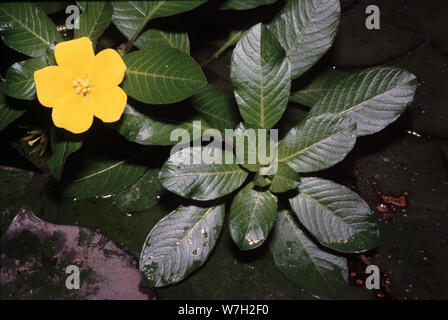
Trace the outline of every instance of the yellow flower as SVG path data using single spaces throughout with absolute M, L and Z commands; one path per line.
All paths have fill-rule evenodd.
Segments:
M 75 133 L 81 133 L 86 131 L 91 127 L 94 115 L 105 122 L 114 122 L 119 120 L 126 106 L 127 96 L 123 90 L 117 86 L 122 82 L 126 68 L 122 59 L 114 49 L 106 49 L 100 52 L 95 56 L 90 38 L 85 37 L 77 39 L 60 43 L 55 46 L 55 56 L 58 66 L 48 66 L 35 72 L 34 77 L 38 99 L 42 105 L 52 108 L 52 118 L 55 125 Z

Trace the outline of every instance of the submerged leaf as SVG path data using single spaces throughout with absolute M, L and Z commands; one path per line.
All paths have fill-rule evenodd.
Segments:
M 140 258 L 140 271 L 143 283 L 152 287 L 163 287 L 181 281 L 191 273 L 203 265 L 214 247 L 221 230 L 224 218 L 224 205 L 219 205 L 208 208 L 204 208 L 195 206 L 181 206 L 159 221 L 149 234 L 144 244 Z
M 277 214 L 277 218 L 270 243 L 270 249 L 276 265 L 282 273 L 296 285 L 312 294 L 322 297 L 335 298 L 340 296 L 345 291 L 348 281 L 348 270 L 346 258 L 335 255 L 322 250 L 300 229 L 294 221 L 292 216 L 287 210 L 282 210 Z

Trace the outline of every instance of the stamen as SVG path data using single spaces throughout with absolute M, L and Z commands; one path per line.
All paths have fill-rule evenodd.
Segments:
M 76 94 L 80 94 L 82 92 L 84 96 L 88 93 L 90 93 L 90 85 L 89 81 L 86 76 L 86 78 L 83 80 L 77 77 L 74 81 L 73 79 L 73 88 L 75 88 L 75 92 Z
M 35 143 L 43 138 L 43 135 L 41 135 L 39 136 L 33 140 L 29 140 L 28 143 L 28 144 L 30 147 L 34 145 Z M 43 143 L 42 140 L 41 143 Z

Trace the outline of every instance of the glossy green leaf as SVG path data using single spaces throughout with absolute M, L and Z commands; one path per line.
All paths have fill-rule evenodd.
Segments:
M 155 169 L 152 168 L 147 170 L 145 174 L 138 179 L 136 183 L 120 192 L 114 196 L 114 204 L 118 209 L 124 213 L 126 213 L 144 210 L 152 207 L 159 202 L 163 188 L 158 179 L 159 169 L 155 168 Z
M 376 133 L 397 119 L 413 99 L 417 84 L 417 79 L 413 74 L 401 69 L 390 67 L 374 67 L 352 75 L 346 78 L 326 93 L 315 105 L 309 113 L 314 115 L 328 112 L 333 113 L 337 113 L 352 118 L 357 124 L 357 134 L 360 136 Z
M 261 24 L 258 24 L 253 27 L 240 39 L 233 52 L 231 66 L 231 77 L 235 90 L 235 95 L 241 115 L 246 122 L 267 129 L 271 128 L 276 124 L 283 114 L 286 108 L 290 92 L 290 65 L 280 44 L 274 37 L 267 27 Z
M 36 57 L 45 55 L 47 50 L 53 42 L 58 42 L 62 40 L 52 21 L 40 10 L 35 7 L 32 3 L 20 2 L 0 2 L 0 33 L 4 43 L 11 48 L 26 55 Z
M 261 187 L 266 187 L 270 185 L 272 181 L 273 180 L 269 177 L 271 176 L 261 175 L 258 171 L 255 176 L 253 181 L 256 186 Z
M 348 76 L 348 73 L 343 71 L 337 70 L 329 70 L 321 73 L 317 76 L 310 82 L 306 85 L 302 87 L 298 90 L 291 94 L 290 101 L 301 104 L 306 106 L 313 107 L 330 89 L 341 81 Z
M 135 51 L 128 54 L 124 57 L 124 61 L 127 67 L 125 78 L 122 87 L 127 94 L 139 101 L 152 104 L 167 104 L 181 101 L 189 97 L 198 91 L 206 82 L 206 78 L 198 64 L 190 57 L 176 49 L 168 47 L 161 47 L 159 48 L 147 49 Z
M 117 160 L 98 158 L 89 158 L 86 162 L 84 166 L 79 169 L 74 177 L 72 181 L 67 181 L 62 193 L 65 197 L 72 197 L 82 199 L 93 197 L 110 196 L 115 193 L 120 192 L 127 187 L 134 184 L 146 171 L 146 167 L 140 164 L 134 163 L 129 160 Z
M 111 21 L 113 8 L 111 3 L 103 1 L 87 1 L 87 6 L 79 17 L 79 29 L 75 29 L 74 34 L 75 34 L 75 38 L 84 37 L 84 36 L 90 38 L 94 43 L 99 38 L 109 25 Z
M 227 195 L 240 187 L 248 176 L 247 172 L 237 165 L 233 153 L 216 148 L 210 147 L 194 147 L 183 149 L 172 155 L 166 162 L 161 170 L 159 178 L 163 186 L 168 190 L 184 197 L 199 200 L 212 200 Z
M 137 36 L 143 29 L 147 22 L 155 18 L 175 15 L 195 8 L 200 5 L 204 4 L 207 0 L 154 0 L 150 1 L 113 1 L 113 15 L 112 20 L 115 26 L 121 31 L 123 35 L 130 39 Z
M 312 177 L 302 178 L 299 188 L 299 194 L 290 200 L 291 207 L 301 222 L 313 235 L 320 243 L 332 249 L 343 252 L 350 253 L 357 253 L 376 248 L 378 244 L 378 228 L 374 218 L 370 209 L 366 202 L 355 193 L 346 187 L 338 184 L 331 181 Z
M 241 250 L 247 250 L 255 248 L 261 245 L 267 238 L 274 223 L 277 210 L 277 198 L 268 190 L 259 190 L 251 183 L 240 190 L 233 200 L 230 212 L 229 223 L 231 237 Z
M 234 146 L 236 158 L 241 166 L 248 170 L 252 172 L 257 172 L 261 166 L 258 160 L 257 145 L 258 138 L 257 137 L 257 131 L 248 130 L 241 124 L 234 132 Z
M 167 117 L 165 113 L 161 114 L 153 110 L 143 111 L 141 112 L 133 107 L 128 103 L 119 123 L 117 123 L 116 130 L 128 140 L 134 142 L 144 145 L 174 145 L 180 142 L 178 139 L 177 135 L 171 136 L 175 129 L 184 129 L 190 136 L 189 142 L 193 136 L 193 128 L 195 120 L 200 121 L 199 117 L 191 118 L 185 118 L 183 121 L 176 118 Z M 202 130 L 206 129 L 204 122 L 200 122 L 201 126 L 198 126 L 198 129 Z
M 276 143 L 264 129 L 256 129 L 248 127 L 247 124 L 241 124 L 234 131 L 234 151 L 239 164 L 246 169 L 253 172 L 257 172 L 261 167 L 268 166 L 271 162 L 275 160 L 275 153 L 270 151 L 275 149 Z
M 297 78 L 315 64 L 331 46 L 335 37 L 340 17 L 340 7 L 339 0 L 290 0 L 285 7 L 273 21 L 270 26 L 270 29 L 280 42 L 284 49 L 291 63 L 293 79 Z
M 205 208 L 194 206 L 181 206 L 160 220 L 150 232 L 144 244 L 140 258 L 140 271 L 143 283 L 151 287 L 160 287 L 169 285 L 178 282 L 182 280 L 195 270 L 199 268 L 204 264 L 214 247 L 221 230 L 223 224 L 225 212 L 223 205 Z
M 276 265 L 283 274 L 296 285 L 301 288 L 314 295 L 325 298 L 336 298 L 343 294 L 346 289 L 348 280 L 348 270 L 346 258 L 335 255 L 322 250 L 299 228 L 288 211 L 283 210 L 278 213 L 270 245 L 270 250 Z
M 81 10 L 85 10 L 87 8 L 88 2 L 89 1 L 76 1 L 76 3 Z
M 12 122 L 21 116 L 25 111 L 26 110 L 19 109 L 15 109 L 7 105 L 7 102 L 5 96 L 4 90 L 5 84 L 2 82 L 0 82 L 0 131 L 4 129 Z
M 81 138 L 77 135 L 75 135 L 63 129 L 53 128 L 51 134 L 51 140 L 52 154 L 48 160 L 47 165 L 50 171 L 57 180 L 60 180 L 62 175 L 63 169 L 66 161 L 69 156 L 81 148 L 83 143 Z
M 286 136 L 280 143 L 278 149 L 278 161 L 285 163 L 297 172 L 312 172 L 322 170 L 330 167 L 344 159 L 347 154 L 351 151 L 356 141 L 356 123 L 348 118 L 333 114 L 324 114 L 318 116 L 309 118 L 290 130 Z
M 15 63 L 10 67 L 8 69 L 6 74 L 5 93 L 9 96 L 13 97 L 17 99 L 32 100 L 36 99 L 36 92 L 34 80 L 34 72 L 47 66 L 45 59 L 40 57 L 36 58 L 32 58 L 28 60 Z
M 277 1 L 278 0 L 224 0 L 221 6 L 220 5 L 220 10 L 227 10 L 231 9 L 236 10 L 246 10 L 258 7 L 258 6 L 271 4 Z
M 283 163 L 278 163 L 278 167 L 276 172 L 273 178 L 269 188 L 272 192 L 279 193 L 285 192 L 289 190 L 297 189 L 300 182 L 300 178 L 299 174 L 292 169 L 287 165 Z
M 160 47 L 171 47 L 179 50 L 189 55 L 190 53 L 190 44 L 187 32 L 171 32 L 154 29 L 150 29 L 142 33 L 134 44 L 137 48 L 142 49 L 148 49 Z
M 236 105 L 235 105 L 230 97 L 218 89 L 211 85 L 208 84 L 200 89 L 191 99 L 193 107 L 200 113 L 202 119 L 205 120 L 210 128 L 215 128 L 224 133 L 225 129 L 234 129 L 240 120 Z

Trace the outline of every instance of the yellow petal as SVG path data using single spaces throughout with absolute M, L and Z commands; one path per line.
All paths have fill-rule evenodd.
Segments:
M 123 90 L 119 86 L 108 88 L 93 88 L 89 94 L 89 98 L 93 109 L 94 115 L 100 119 L 105 122 L 114 122 L 119 120 L 126 106 L 127 96 Z
M 93 122 L 93 111 L 87 99 L 84 95 L 74 93 L 60 100 L 53 106 L 52 117 L 54 124 L 58 127 L 63 128 L 74 133 L 81 133 L 87 131 L 91 126 Z
M 81 38 L 59 43 L 55 47 L 55 56 L 57 64 L 61 67 L 67 71 L 75 78 L 80 78 L 84 79 L 87 75 L 88 69 L 94 58 L 94 52 L 92 43 L 90 39 L 86 37 Z
M 73 94 L 74 90 L 72 87 L 72 81 L 68 73 L 61 68 L 57 66 L 49 66 L 42 69 L 38 70 L 34 72 L 34 79 L 36 87 L 37 95 L 39 102 L 43 105 L 49 107 L 53 107 L 62 97 L 67 96 Z
M 115 50 L 111 49 L 105 49 L 97 54 L 94 59 L 88 74 L 89 81 L 93 86 L 107 88 L 111 87 L 116 86 L 122 82 L 126 68 L 126 66 L 120 56 Z

